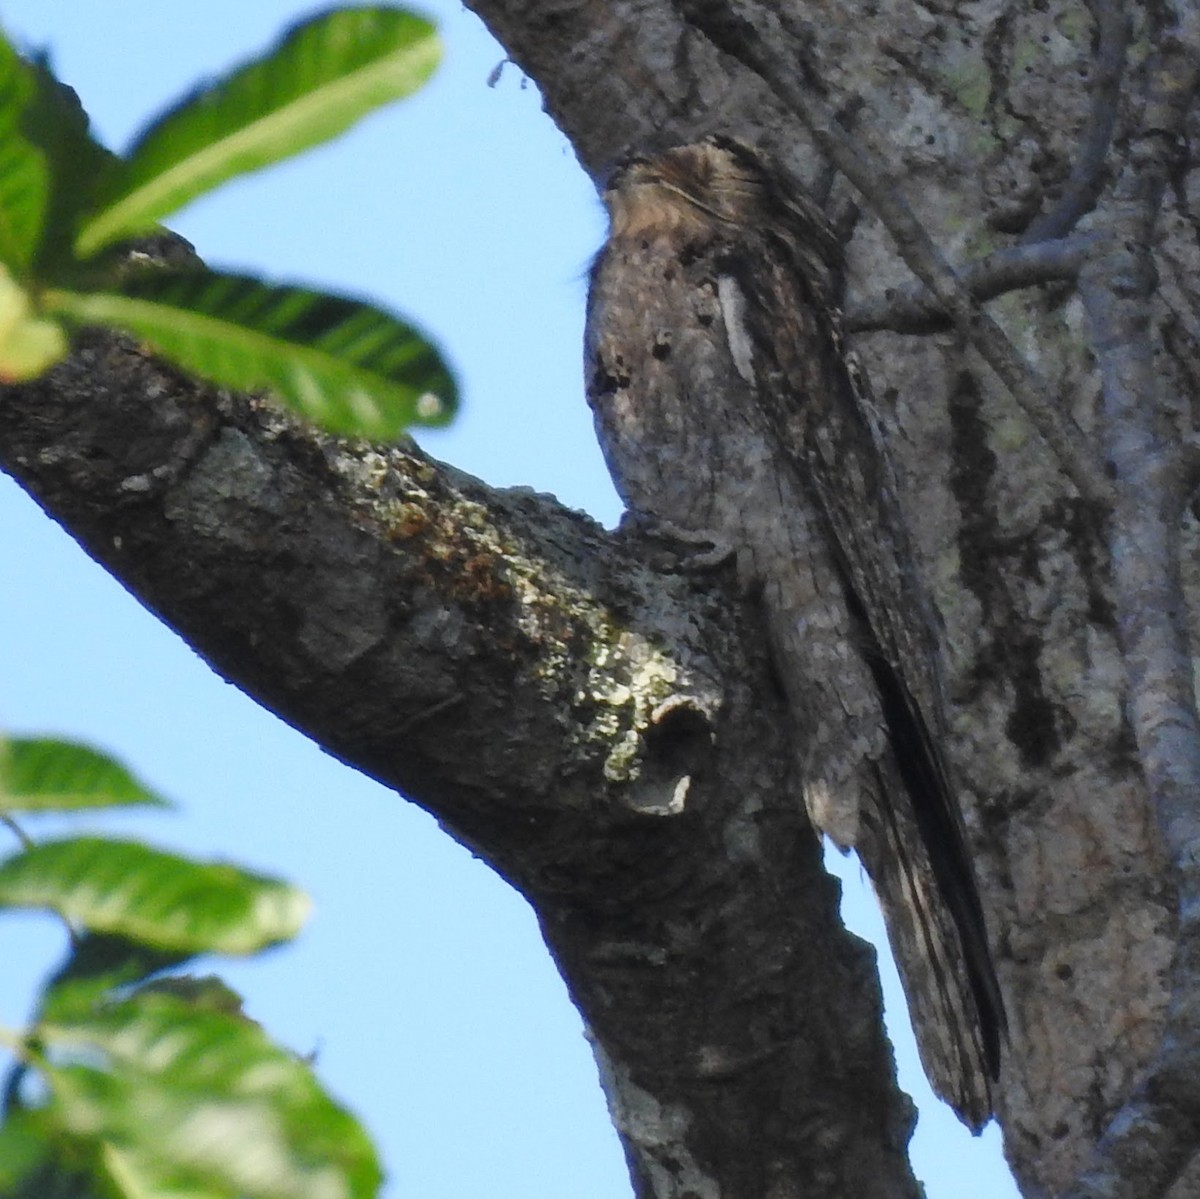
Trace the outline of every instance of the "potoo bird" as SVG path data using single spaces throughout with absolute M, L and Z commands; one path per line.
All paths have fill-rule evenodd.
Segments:
M 774 661 L 794 719 L 802 793 L 813 823 L 843 849 L 856 848 L 878 893 L 916 1029 L 923 1064 L 935 1090 L 976 1130 L 989 1117 L 1005 1019 L 962 819 L 941 748 L 946 727 L 933 622 L 919 580 L 877 416 L 864 381 L 844 352 L 835 293 L 842 250 L 825 216 L 758 153 L 728 138 L 711 138 L 650 158 L 630 158 L 615 171 L 605 193 L 611 231 L 592 273 L 586 342 L 588 392 L 602 448 L 619 492 L 630 510 L 658 527 L 735 554 L 740 575 L 763 599 Z

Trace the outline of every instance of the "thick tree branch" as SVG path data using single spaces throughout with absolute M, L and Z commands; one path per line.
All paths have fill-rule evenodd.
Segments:
M 1015 290 L 1049 283 L 1074 281 L 1097 239 L 1095 235 L 1081 235 L 1058 241 L 1044 242 L 1002 250 L 956 271 L 962 287 L 979 303 Z M 882 330 L 917 334 L 941 331 L 953 327 L 942 305 L 929 289 L 919 283 L 891 290 L 879 297 L 859 300 L 848 307 L 843 320 L 848 332 Z
M 1194 1068 L 1200 1048 L 1200 771 L 1200 732 L 1180 570 L 1180 521 L 1192 487 L 1188 449 L 1172 414 L 1179 407 L 1164 396 L 1151 338 L 1151 301 L 1156 283 L 1152 249 L 1155 226 L 1166 186 L 1177 164 L 1179 140 L 1200 73 L 1200 63 L 1176 44 L 1152 67 L 1149 98 L 1142 131 L 1111 208 L 1102 223 L 1109 241 L 1081 272 L 1080 285 L 1102 378 L 1108 451 L 1117 496 L 1110 525 L 1110 544 L 1129 694 L 1129 712 L 1160 832 L 1177 881 L 1179 919 L 1170 1004 L 1161 1046 L 1133 1097 L 1117 1114 L 1069 1199 L 1153 1199 L 1166 1193 L 1200 1140 L 1200 1073 Z
M 642 1195 L 909 1195 L 915 1189 L 900 1160 L 907 1109 L 882 1078 L 884 1060 L 866 954 L 828 926 L 831 893 L 816 871 L 753 604 L 711 578 L 650 569 L 651 547 L 617 540 L 531 496 L 490 491 L 414 454 L 334 445 L 296 429 L 264 407 L 204 397 L 131 350 L 87 346 L 86 368 L 27 403 L 0 405 L 0 443 L 12 469 L 150 604 L 175 617 L 217 664 L 346 758 L 407 789 L 525 889 L 595 1038 L 609 1096 Z M 876 381 L 896 394 L 894 451 L 928 578 L 935 581 L 954 661 L 955 741 L 1013 1027 L 998 1095 L 1010 1158 L 1029 1194 L 1059 1192 L 1153 1047 L 1161 1009 L 1159 975 L 1172 931 L 1156 844 L 1145 830 L 1140 777 L 1121 718 L 1109 575 L 1086 504 L 1062 499 L 1062 479 L 1022 421 L 965 384 L 961 343 L 879 337 L 866 343 Z M 840 113 L 856 102 L 872 125 L 895 132 L 895 173 L 966 254 L 995 244 L 984 215 L 997 195 L 1018 208 L 1054 187 L 1062 161 L 1084 166 L 1071 133 L 1098 111 L 1089 28 L 1031 0 L 962 16 L 936 6 L 788 3 L 755 7 L 789 64 Z M 471 0 L 525 71 L 595 178 L 620 152 L 727 130 L 811 166 L 813 139 L 757 74 L 720 52 L 666 0 Z M 1071 304 L 1047 312 L 1025 306 L 1019 345 L 1055 373 L 1054 412 L 1093 416 L 1093 382 Z M 988 261 L 966 290 L 1077 270 L 1075 236 L 1039 265 L 1040 246 Z M 866 294 L 900 268 L 872 221 L 861 229 L 852 285 Z M 1183 207 L 1161 231 L 1185 297 L 1198 267 Z M 1182 1149 L 1161 1105 L 1130 1120 L 1154 1156 Z M 1120 138 L 1111 150 L 1116 175 L 1127 149 Z M 1186 345 L 1167 348 L 1190 371 Z M 116 382 L 144 366 L 141 384 Z
M 922 567 L 935 580 L 958 663 L 959 758 L 983 821 L 978 858 L 993 903 L 1014 1035 L 1000 1087 L 1000 1114 L 1017 1179 L 1032 1193 L 1052 1193 L 1074 1178 L 1094 1136 L 1152 1049 L 1161 1008 L 1160 964 L 1171 950 L 1161 871 L 1118 706 L 1119 662 L 1111 628 L 1106 555 L 1096 550 L 1094 513 L 1061 495 L 1061 479 L 1019 421 L 982 394 L 960 402 L 953 380 L 964 377 L 961 345 L 881 338 L 866 344 L 877 386 L 895 391 L 900 429 L 892 444 L 925 550 Z M 1075 136 L 1096 96 L 1081 81 L 1096 64 L 1087 26 L 1062 19 L 1062 10 L 1023 0 L 968 20 L 935 6 L 740 2 L 736 11 L 751 12 L 780 55 L 782 73 L 816 88 L 837 113 L 861 108 L 864 122 L 892 132 L 891 161 L 904 186 L 963 247 L 994 242 L 983 215 L 998 195 L 1019 206 L 1053 186 L 1057 163 L 1079 159 Z M 671 0 L 470 0 L 514 58 L 538 83 L 549 111 L 595 178 L 622 151 L 685 143 L 719 128 L 768 147 L 802 174 L 821 158 L 802 125 L 757 73 L 717 50 Z M 1051 417 L 1091 425 L 1094 390 L 1070 306 L 1047 313 L 1025 307 L 1019 342 L 1055 372 Z M 850 284 L 864 294 L 894 273 L 894 258 L 867 225 Z M 1173 235 L 1185 279 L 1196 275 L 1186 229 Z M 1105 488 L 1098 447 L 1080 446 L 1085 470 Z M 953 437 L 946 443 L 946 397 Z
M 1117 117 L 1130 33 L 1130 21 L 1124 0 L 1090 0 L 1089 4 L 1098 27 L 1098 44 L 1091 84 L 1092 92 L 1087 124 L 1080 142 L 1079 152 L 1061 196 L 1052 210 L 1039 216 L 1024 232 L 1020 240 L 1026 245 L 1063 238 L 1073 229 L 1081 217 L 1092 208 L 1102 188 Z
M 758 1199 L 768 1192 L 916 1199 L 904 1151 L 912 1122 L 883 1033 L 873 951 L 841 929 L 834 885 L 792 785 L 792 734 L 771 676 L 755 609 L 738 598 L 728 573 L 681 573 L 661 546 L 607 535 L 587 519 L 524 491 L 495 491 L 410 449 L 337 442 L 302 428 L 271 406 L 197 388 L 126 342 L 94 335 L 45 380 L 0 394 L 0 462 L 101 562 L 224 674 L 346 762 L 407 793 L 525 893 L 591 1032 L 640 1197 L 678 1195 L 680 1184 L 727 1199 Z
M 592 598 L 589 572 L 564 573 L 564 561 L 598 561 L 608 541 L 595 525 L 515 493 L 493 495 L 473 480 L 434 466 L 413 449 L 379 450 L 321 439 L 289 422 L 272 407 L 213 395 L 160 366 L 128 342 L 90 336 L 73 359 L 40 383 L 6 391 L 0 413 L 2 463 L 89 551 L 204 653 L 218 670 L 349 762 L 388 783 L 422 795 L 443 817 L 468 820 L 490 785 L 534 806 L 558 806 L 563 800 L 537 796 L 549 763 L 521 770 L 501 751 L 492 760 L 468 728 L 492 725 L 503 712 L 510 746 L 531 753 L 554 711 L 589 688 L 587 664 L 558 661 L 562 641 L 575 638 L 596 657 L 610 618 Z M 613 734 L 584 723 L 575 752 L 588 761 Z

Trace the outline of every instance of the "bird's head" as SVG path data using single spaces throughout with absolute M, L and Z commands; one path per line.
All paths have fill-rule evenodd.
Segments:
M 833 268 L 841 262 L 841 247 L 827 218 L 799 183 L 779 165 L 748 145 L 724 135 L 713 135 L 696 142 L 677 146 L 652 155 L 632 154 L 620 161 L 610 175 L 604 196 L 610 216 L 610 237 L 617 240 L 668 235 L 703 238 L 770 230 L 803 249 L 816 267 Z
M 604 194 L 615 238 L 678 231 L 718 230 L 721 225 L 742 225 L 768 202 L 773 180 L 764 163 L 751 148 L 725 137 L 710 137 L 698 142 L 675 147 L 654 156 L 633 154 L 620 161 L 609 178 Z

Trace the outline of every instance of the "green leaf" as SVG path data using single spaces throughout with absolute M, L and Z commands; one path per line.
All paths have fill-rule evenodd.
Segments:
M 11 1196 L 19 1193 L 18 1184 L 39 1169 L 45 1167 L 50 1149 L 37 1115 L 19 1111 L 8 1114 L 0 1129 L 0 1195 Z
M 85 745 L 52 739 L 12 738 L 0 749 L 0 812 L 21 812 L 88 809 L 107 807 L 143 805 L 169 807 L 169 803 L 146 787 L 115 759 Z
M 122 282 L 119 291 L 86 293 L 47 291 L 42 299 L 46 310 L 78 325 L 108 325 L 126 329 L 181 366 L 236 390 L 270 389 L 302 415 L 331 432 L 389 440 L 410 424 L 441 425 L 451 419 L 458 400 L 454 384 L 438 354 L 413 328 L 388 313 L 364 303 L 293 287 L 268 285 L 252 278 L 205 272 L 142 271 Z
M 52 1158 L 20 1182 L 14 1189 L 0 1191 L 4 1199 L 114 1199 L 113 1192 L 106 1189 L 101 1191 L 95 1169 L 73 1166 Z M 195 1194 L 187 1199 L 213 1199 L 211 1195 L 200 1196 Z M 143 1195 L 136 1199 L 160 1199 Z M 162 1199 L 175 1199 L 174 1196 L 163 1196 Z
M 18 278 L 25 273 L 39 244 L 49 196 L 49 171 L 44 154 L 28 139 L 23 128 L 25 113 L 36 90 L 32 71 L 0 34 L 0 263 Z
M 190 974 L 158 977 L 139 986 L 138 994 L 160 993 L 170 995 L 187 1003 L 194 1009 L 211 1010 L 246 1019 L 243 1009 L 243 997 L 218 976 L 212 974 L 201 976 Z
M 44 155 L 50 170 L 50 189 L 40 241 L 32 269 L 42 282 L 75 276 L 74 243 L 76 232 L 85 214 L 94 211 L 96 197 L 120 161 L 91 135 L 89 119 L 75 92 L 55 77 L 45 57 L 36 57 L 27 64 L 35 89 L 22 117 L 23 132 Z
M 307 1067 L 272 1043 L 257 1025 L 243 1018 L 193 1006 L 173 994 L 140 993 L 70 1023 L 43 1023 L 37 1031 L 52 1063 L 45 1070 L 53 1098 L 45 1114 L 73 1136 L 100 1139 L 117 1157 L 108 1161 L 118 1175 L 145 1188 L 145 1193 L 240 1195 L 253 1199 L 368 1199 L 379 1191 L 381 1173 L 370 1142 L 357 1122 L 324 1093 Z
M 0 1129 L 0 1195 L 5 1199 L 113 1199 L 109 1191 L 101 1191 L 92 1162 L 77 1159 L 78 1155 L 69 1151 L 64 1155 L 62 1142 L 50 1140 L 53 1129 L 48 1129 L 41 1112 L 21 1112 L 8 1118 Z M 29 1161 L 32 1154 L 37 1154 L 37 1160 Z
M 196 91 L 147 129 L 131 149 L 125 165 L 109 183 L 99 210 L 80 232 L 75 251 L 86 258 L 105 245 L 150 229 L 163 217 L 235 175 L 254 171 L 336 136 L 373 109 L 413 92 L 430 75 L 441 54 L 434 26 L 414 15 L 392 7 L 365 7 L 331 11 L 294 26 L 267 55 Z
M 155 949 L 118 935 L 86 931 L 72 938 L 67 959 L 49 980 L 43 992 L 39 1019 L 61 1020 L 92 1011 L 99 1002 L 110 998 L 114 991 L 139 984 L 159 971 L 179 966 L 191 956 L 190 952 Z
M 69 921 L 98 932 L 114 934 L 165 952 L 187 954 L 206 952 L 248 954 L 296 935 L 311 906 L 303 893 L 279 881 L 255 875 L 226 864 L 204 864 L 152 849 L 136 842 L 82 837 L 40 844 L 0 863 L 0 905 L 53 910 Z
M 68 347 L 66 332 L 59 323 L 35 313 L 32 297 L 12 276 L 6 266 L 0 263 L 0 383 L 21 382 L 37 376 L 66 354 Z
M 67 274 L 61 268 L 70 264 L 79 215 L 93 206 L 93 199 L 118 160 L 90 135 L 88 118 L 73 91 L 55 77 L 44 56 L 23 60 L 0 34 L 0 261 L 17 280 L 34 273 L 42 280 Z

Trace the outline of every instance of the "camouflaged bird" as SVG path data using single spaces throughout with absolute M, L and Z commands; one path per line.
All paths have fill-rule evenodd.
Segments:
M 945 734 L 936 642 L 870 395 L 841 345 L 835 289 L 842 251 L 823 213 L 756 153 L 729 138 L 712 138 L 649 158 L 631 157 L 614 172 L 605 194 L 611 233 L 593 268 L 586 339 L 588 393 L 604 455 L 619 491 L 630 510 L 662 529 L 736 555 L 740 576 L 763 597 L 775 661 L 794 716 L 804 798 L 813 822 L 842 849 L 857 848 L 879 895 L 911 1010 L 925 1069 L 935 1089 L 973 1129 L 983 1125 L 990 1113 L 1005 1020 L 962 819 L 939 745 Z

